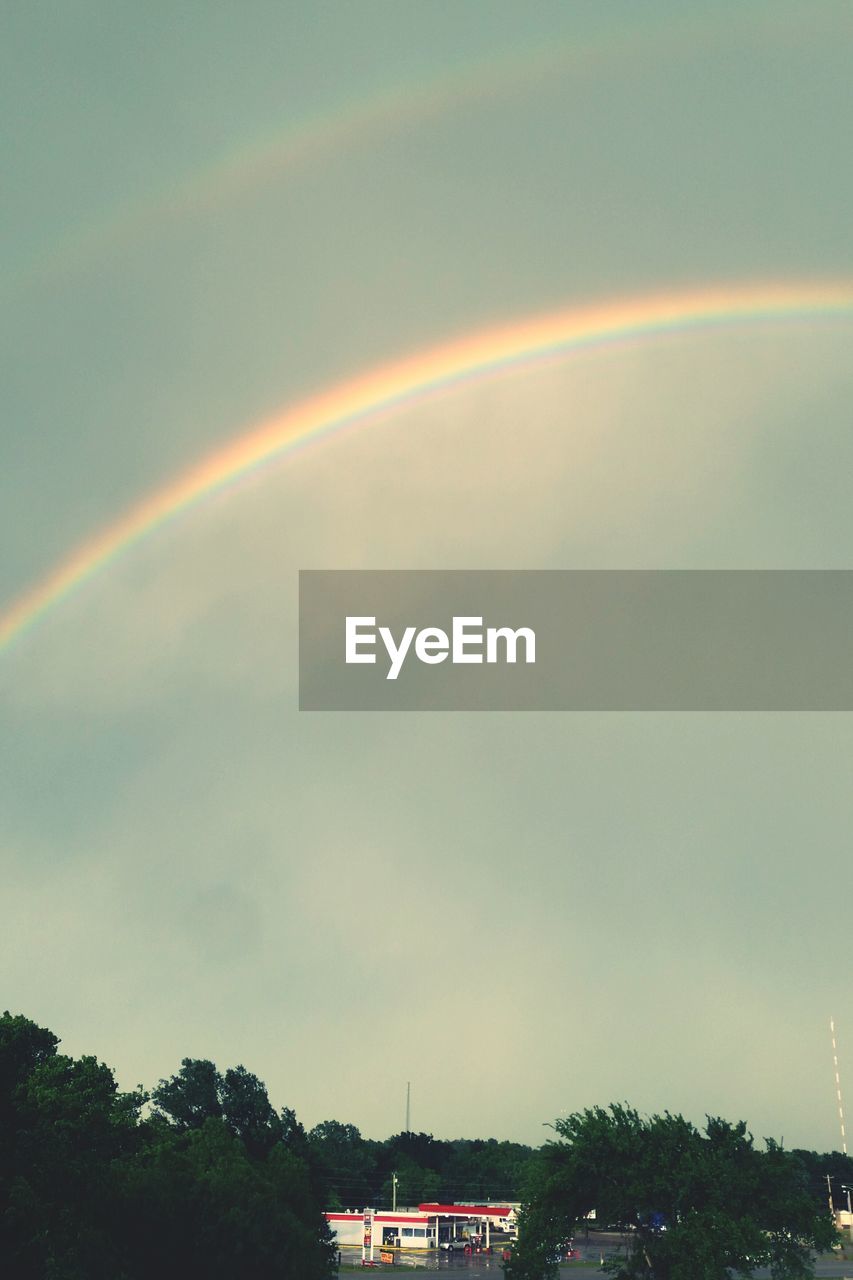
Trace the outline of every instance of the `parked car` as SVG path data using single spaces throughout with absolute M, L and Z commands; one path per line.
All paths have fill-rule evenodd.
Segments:
M 439 1243 L 439 1249 L 451 1252 L 463 1252 L 471 1249 L 471 1245 L 469 1241 L 462 1239 L 447 1239 Z

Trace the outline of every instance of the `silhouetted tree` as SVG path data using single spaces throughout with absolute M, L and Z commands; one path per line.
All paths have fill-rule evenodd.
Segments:
M 558 1139 L 545 1145 L 534 1167 L 517 1250 L 506 1271 L 512 1280 L 544 1280 L 557 1274 L 555 1256 L 558 1244 L 572 1234 L 575 1226 L 593 1207 L 600 1222 L 631 1227 L 626 1253 L 611 1266 L 619 1278 L 638 1280 L 727 1280 L 732 1270 L 748 1276 L 757 1266 L 769 1266 L 774 1280 L 811 1276 L 811 1249 L 828 1249 L 836 1236 L 831 1216 L 815 1204 L 801 1161 L 769 1140 L 764 1151 L 757 1150 L 745 1126 L 709 1117 L 704 1134 L 680 1116 L 667 1113 L 645 1119 L 628 1106 L 612 1105 L 608 1110 L 593 1108 L 554 1122 Z
M 184 1058 L 180 1072 L 155 1090 L 156 1109 L 142 1120 L 143 1092 L 120 1093 L 110 1069 L 92 1057 L 76 1059 L 57 1053 L 58 1038 L 26 1019 L 6 1014 L 0 1020 L 0 1272 L 5 1280 L 176 1280 L 234 1280 L 276 1280 L 285 1275 L 321 1280 L 333 1274 L 333 1251 L 323 1211 L 322 1190 L 310 1159 L 306 1134 L 291 1110 L 275 1114 L 262 1081 L 241 1066 L 220 1074 L 212 1062 Z

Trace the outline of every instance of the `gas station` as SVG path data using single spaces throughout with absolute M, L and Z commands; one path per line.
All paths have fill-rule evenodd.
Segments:
M 326 1219 L 335 1236 L 338 1248 L 360 1247 L 364 1261 L 373 1261 L 374 1250 L 433 1250 L 444 1247 L 472 1253 L 491 1250 L 493 1233 L 514 1235 L 516 1231 L 516 1206 L 505 1204 L 446 1204 L 427 1202 L 413 1209 L 387 1211 L 367 1209 L 325 1213 Z
M 466 1239 L 472 1241 L 472 1248 L 491 1249 L 491 1233 L 496 1230 L 502 1233 L 515 1234 L 516 1209 L 509 1205 L 444 1204 L 426 1203 L 419 1206 L 419 1210 L 435 1223 L 436 1235 L 439 1245 L 446 1240 Z

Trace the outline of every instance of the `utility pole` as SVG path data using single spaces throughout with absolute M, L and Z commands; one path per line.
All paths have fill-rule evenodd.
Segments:
M 405 1132 L 410 1134 L 410 1082 L 407 1082 L 406 1107 L 406 1113 Z
M 826 1176 L 828 1195 L 828 1200 L 830 1213 L 834 1215 L 834 1206 L 831 1187 L 831 1177 L 827 1172 Z
M 392 1212 L 396 1212 L 398 1176 L 396 1172 L 392 1172 Z

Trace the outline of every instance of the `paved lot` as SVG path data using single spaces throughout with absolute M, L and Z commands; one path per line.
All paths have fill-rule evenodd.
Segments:
M 470 1257 L 439 1255 L 401 1257 L 395 1268 L 374 1267 L 374 1273 L 381 1275 L 383 1271 L 399 1274 L 410 1271 L 416 1274 L 464 1273 L 465 1280 L 497 1280 L 504 1275 L 499 1251 L 490 1255 L 475 1255 Z M 601 1244 L 578 1245 L 582 1260 L 561 1266 L 561 1280 L 590 1280 L 603 1275 L 600 1264 L 602 1249 Z M 833 1256 L 825 1256 L 817 1260 L 815 1270 L 816 1276 L 833 1280 L 853 1280 L 853 1258 L 847 1260 Z M 355 1250 L 348 1256 L 344 1253 L 339 1274 L 343 1276 L 361 1270 L 360 1252 Z M 755 1280 L 769 1280 L 769 1270 L 761 1269 L 754 1272 Z M 610 1253 L 610 1248 L 606 1247 L 603 1252 Z

